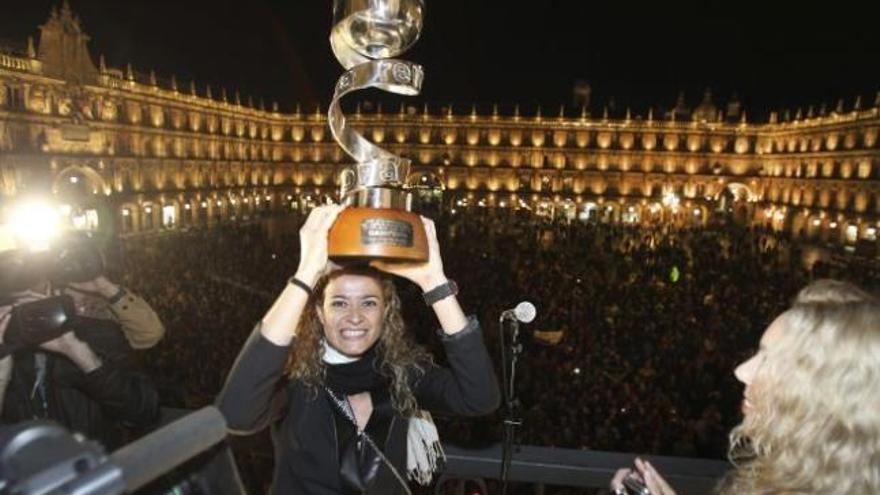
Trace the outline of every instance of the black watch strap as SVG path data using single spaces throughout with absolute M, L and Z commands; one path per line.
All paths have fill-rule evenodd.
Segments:
M 288 283 L 293 285 L 299 288 L 303 291 L 308 295 L 309 299 L 313 299 L 314 295 L 312 287 L 307 284 L 294 276 L 292 276 L 288 279 Z
M 121 286 L 119 286 L 119 290 L 111 297 L 106 301 L 111 305 L 115 304 L 121 300 L 127 293 L 127 291 Z
M 446 282 L 422 294 L 427 305 L 431 306 L 437 302 L 450 296 L 457 295 L 458 293 L 458 285 L 452 280 L 448 280 Z

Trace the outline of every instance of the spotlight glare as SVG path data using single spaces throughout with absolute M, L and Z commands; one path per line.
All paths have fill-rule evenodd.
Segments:
M 31 200 L 20 204 L 14 208 L 10 220 L 10 224 L 14 237 L 21 246 L 32 251 L 43 251 L 49 248 L 53 240 L 57 238 L 60 233 L 59 211 L 57 207 L 52 207 L 47 201 L 39 200 Z

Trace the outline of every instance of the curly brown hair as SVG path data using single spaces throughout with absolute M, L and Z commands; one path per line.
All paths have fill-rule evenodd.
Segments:
M 288 358 L 287 373 L 291 380 L 299 380 L 315 393 L 324 384 L 326 368 L 323 358 L 322 340 L 324 336 L 323 327 L 318 317 L 317 310 L 323 303 L 325 289 L 330 281 L 345 275 L 367 276 L 379 281 L 385 306 L 380 338 L 376 345 L 380 366 L 378 372 L 391 381 L 391 398 L 393 407 L 401 414 L 408 415 L 419 409 L 410 384 L 412 379 L 424 373 L 426 366 L 433 365 L 432 357 L 421 347 L 417 345 L 407 333 L 401 313 L 401 302 L 390 276 L 367 265 L 353 265 L 326 273 L 319 279 L 314 289 L 314 297 L 307 305 L 297 327 L 295 341 Z

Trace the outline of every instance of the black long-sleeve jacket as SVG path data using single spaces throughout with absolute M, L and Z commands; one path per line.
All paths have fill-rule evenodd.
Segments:
M 273 494 L 343 494 L 339 473 L 339 437 L 332 407 L 325 393 L 311 393 L 301 382 L 287 380 L 282 374 L 291 346 L 276 346 L 263 337 L 258 326 L 241 350 L 218 400 L 218 405 L 233 432 L 240 433 L 256 432 L 271 424 L 275 453 L 275 473 L 273 479 Z M 477 321 L 473 317 L 463 331 L 442 338 L 450 368 L 429 366 L 424 374 L 415 378 L 412 386 L 419 408 L 468 416 L 488 414 L 496 409 L 500 401 L 500 391 Z M 407 419 L 395 414 L 385 445 L 385 454 L 402 475 L 406 476 L 406 451 Z M 382 466 L 371 493 L 400 493 L 400 488 L 389 469 Z
M 34 352 L 27 351 L 15 353 L 10 382 L 3 401 L 2 424 L 8 424 L 33 419 L 50 419 L 100 442 L 109 450 L 117 448 L 122 442 L 121 425 L 142 429 L 154 425 L 159 417 L 158 393 L 149 377 L 135 369 L 132 357 L 132 350 L 123 333 L 117 328 L 101 328 L 77 333 L 102 360 L 101 366 L 86 374 L 65 356 L 43 351 L 46 358 L 46 376 L 42 393 L 34 387 L 37 377 Z

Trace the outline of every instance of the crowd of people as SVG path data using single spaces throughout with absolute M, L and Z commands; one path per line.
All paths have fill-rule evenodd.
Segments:
M 690 229 L 658 228 L 548 220 L 527 215 L 472 215 L 459 212 L 436 219 L 447 274 L 457 281 L 465 310 L 480 317 L 496 367 L 500 369 L 498 315 L 525 299 L 534 303 L 538 311 L 535 321 L 522 327 L 523 352 L 517 366 L 517 396 L 522 423 L 516 439 L 520 444 L 714 458 L 725 457 L 728 431 L 738 422 L 742 389 L 730 371 L 751 352 L 761 333 L 810 279 L 818 275 L 849 279 L 872 291 L 880 279 L 858 263 L 816 265 L 812 271 L 804 267 L 799 245 L 770 233 L 726 224 Z M 164 341 L 143 354 L 146 370 L 154 378 L 163 406 L 190 409 L 213 403 L 242 344 L 298 265 L 297 225 L 304 217 L 291 217 L 289 227 L 279 234 L 262 222 L 122 240 L 109 251 L 113 276 L 148 300 L 167 326 Z M 504 408 L 493 416 L 474 420 L 436 418 L 444 441 L 468 445 L 500 441 Z M 418 342 L 436 351 L 436 321 L 413 284 L 400 283 L 405 319 Z M 246 439 L 239 453 L 246 480 L 258 489 L 272 452 L 251 447 L 269 443 Z

